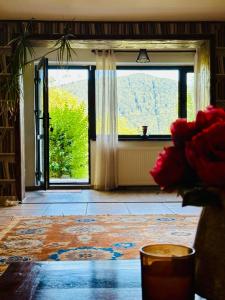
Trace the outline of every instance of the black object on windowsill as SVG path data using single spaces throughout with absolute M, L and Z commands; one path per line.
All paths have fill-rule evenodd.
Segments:
M 146 125 L 142 126 L 142 133 L 143 133 L 142 137 L 143 139 L 147 139 L 147 134 L 148 126 L 144 126 Z

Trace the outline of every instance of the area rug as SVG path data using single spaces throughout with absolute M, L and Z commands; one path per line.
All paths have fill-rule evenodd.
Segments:
M 67 216 L 45 217 L 19 217 L 13 218 L 9 224 L 0 227 L 0 272 L 4 271 L 8 264 L 13 261 L 21 261 L 38 260 L 43 261 L 48 260 L 52 261 L 79 260 L 110 259 L 114 260 L 121 259 L 135 259 L 139 257 L 139 249 L 143 244 L 164 243 L 174 243 L 192 246 L 196 230 L 198 220 L 198 216 L 186 216 L 174 215 L 109 215 L 87 216 Z

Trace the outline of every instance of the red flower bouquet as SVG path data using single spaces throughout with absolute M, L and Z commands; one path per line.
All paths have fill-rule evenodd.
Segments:
M 160 153 L 158 158 L 154 167 L 150 172 L 156 182 L 163 190 L 170 191 L 177 190 L 179 194 L 183 197 L 183 205 L 197 205 L 201 206 L 210 203 L 217 203 L 225 192 L 225 111 L 221 108 L 216 108 L 209 106 L 203 111 L 198 111 L 195 122 L 189 122 L 185 119 L 177 119 L 171 126 L 171 131 L 173 146 L 164 148 L 163 152 Z

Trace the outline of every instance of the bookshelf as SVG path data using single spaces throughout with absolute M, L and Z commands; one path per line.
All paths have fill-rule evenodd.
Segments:
M 217 106 L 224 108 L 225 108 L 225 47 L 221 46 L 217 46 L 219 47 L 216 47 L 216 98 Z
M 5 86 L 6 81 L 9 77 L 11 75 L 9 67 L 11 52 L 11 48 L 0 47 L 0 87 L 1 85 L 0 94 L 0 205 L 5 205 L 5 206 L 17 204 L 16 189 L 16 161 L 15 128 L 14 111 L 13 113 L 14 101 L 7 98 L 7 92 Z

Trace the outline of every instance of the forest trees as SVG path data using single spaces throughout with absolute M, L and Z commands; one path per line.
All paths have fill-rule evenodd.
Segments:
M 65 83 L 59 81 L 53 82 L 49 90 L 49 95 L 50 127 L 53 131 L 50 130 L 50 178 L 63 178 L 88 179 L 88 106 L 87 77 L 86 79 L 72 80 Z M 170 134 L 170 125 L 178 116 L 178 81 L 166 78 L 161 78 L 146 74 L 135 73 L 124 76 L 118 77 L 118 131 L 119 135 L 142 135 L 142 125 L 149 125 L 148 134 Z M 187 83 L 187 113 L 188 121 L 193 120 L 195 116 L 194 87 L 194 77 L 191 72 Z
M 50 178 L 60 178 L 64 177 L 80 179 L 88 177 L 88 122 L 87 109 L 84 102 L 79 102 L 74 95 L 62 89 L 50 88 L 49 93 L 49 110 L 51 118 L 50 123 Z

